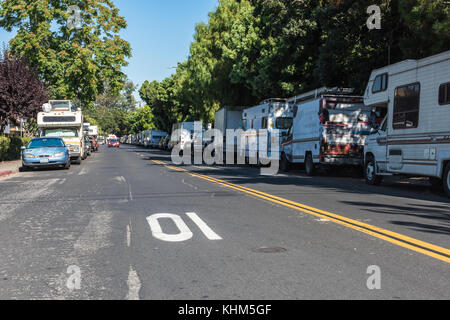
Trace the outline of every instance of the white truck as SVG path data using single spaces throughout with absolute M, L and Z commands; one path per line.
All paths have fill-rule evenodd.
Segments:
M 78 164 L 88 156 L 85 152 L 85 143 L 83 125 L 83 117 L 81 109 L 77 109 L 76 111 L 72 111 L 73 107 L 71 101 L 65 100 L 53 100 L 43 106 L 43 112 L 38 113 L 38 117 L 37 121 L 40 134 L 41 137 L 58 137 L 63 139 L 70 152 L 71 161 Z
M 383 176 L 392 175 L 403 175 L 429 177 L 432 184 L 443 185 L 446 194 L 450 197 L 450 50 L 436 55 L 419 60 L 407 60 L 372 71 L 364 97 L 366 105 L 385 109 L 387 114 L 379 130 L 368 137 L 365 148 L 365 171 L 366 183 L 374 185 L 381 183 Z
M 280 169 L 284 172 L 288 170 L 292 164 L 301 164 L 305 166 L 306 173 L 310 176 L 314 175 L 316 168 L 320 166 L 328 168 L 332 165 L 351 165 L 362 166 L 364 157 L 364 145 L 366 137 L 371 133 L 372 126 L 371 119 L 371 108 L 365 106 L 362 97 L 352 96 L 353 89 L 331 88 L 321 88 L 289 99 L 289 103 L 294 106 L 294 120 L 287 136 L 282 145 Z
M 275 129 L 279 131 L 279 141 L 280 145 L 292 124 L 293 116 L 293 108 L 288 103 L 286 99 L 273 98 L 263 101 L 257 106 L 243 110 L 242 117 L 242 129 L 246 132 L 240 147 L 240 155 L 246 158 L 251 164 L 259 164 L 270 159 L 280 159 L 280 154 L 278 149 L 278 154 L 272 156 L 271 149 L 271 145 L 272 135 Z
M 242 111 L 245 107 L 226 107 L 221 109 L 215 113 L 214 129 L 218 130 L 222 133 L 223 137 L 223 150 L 225 154 L 229 150 L 237 154 L 237 144 L 238 146 L 237 136 L 235 136 L 233 140 L 229 141 L 227 139 L 227 130 L 232 130 L 236 131 L 242 129 Z

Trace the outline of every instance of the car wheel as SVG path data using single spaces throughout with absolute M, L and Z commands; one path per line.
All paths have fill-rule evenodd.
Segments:
M 19 172 L 26 172 L 30 169 L 24 166 L 23 166 L 19 168 Z
M 64 167 L 65 170 L 69 170 L 71 166 L 71 163 L 70 158 L 69 160 Z
M 376 165 L 375 160 L 374 158 L 370 158 L 367 162 L 365 168 L 365 179 L 367 184 L 372 185 L 379 185 L 382 181 L 382 176 L 377 175 L 376 172 Z
M 305 170 L 307 175 L 309 176 L 313 176 L 315 173 L 315 166 L 314 164 L 312 155 L 309 152 L 306 156 L 305 163 Z
M 444 189 L 445 192 L 450 199 L 450 163 L 448 163 L 446 167 L 443 179 Z

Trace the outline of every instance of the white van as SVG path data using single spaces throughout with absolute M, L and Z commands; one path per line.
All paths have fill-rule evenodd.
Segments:
M 287 133 L 292 124 L 293 116 L 293 109 L 288 103 L 286 99 L 281 99 L 276 98 L 263 101 L 260 105 L 243 110 L 242 115 L 242 128 L 245 132 L 243 142 L 240 146 L 240 154 L 247 159 L 253 159 L 256 164 L 262 162 L 257 156 L 266 156 L 270 159 L 279 159 L 280 154 L 274 155 L 271 154 L 271 141 L 274 130 L 279 130 L 280 145 L 283 138 Z
M 317 166 L 344 165 L 362 166 L 364 157 L 364 145 L 366 137 L 371 133 L 372 125 L 370 120 L 371 116 L 371 108 L 365 106 L 362 97 L 349 95 L 354 89 L 328 88 L 321 88 L 290 99 L 289 103 L 294 105 L 294 120 L 287 137 L 283 142 L 281 149 L 282 151 L 280 169 L 285 172 L 293 164 L 304 164 L 307 174 L 312 176 Z
M 446 193 L 450 198 L 450 50 L 421 60 L 408 60 L 379 69 L 372 72 L 364 97 L 366 105 L 386 108 L 387 115 L 380 129 L 368 138 L 365 149 L 365 176 L 368 184 L 377 184 L 381 183 L 383 176 L 397 174 L 429 177 L 433 184 L 443 184 Z

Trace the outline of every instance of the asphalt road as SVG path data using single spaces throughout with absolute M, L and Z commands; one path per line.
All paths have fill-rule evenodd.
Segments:
M 415 183 L 393 180 L 379 187 L 366 186 L 360 177 L 348 177 L 342 172 L 310 178 L 298 172 L 271 177 L 259 176 L 259 168 L 190 166 L 171 167 L 169 154 L 126 145 L 118 149 L 102 149 L 80 165 L 68 170 L 46 170 L 22 173 L 0 180 L 0 299 L 295 299 L 450 299 L 450 202 L 439 192 L 420 180 Z M 367 286 L 368 279 L 379 275 L 371 270 L 381 271 L 372 291 Z

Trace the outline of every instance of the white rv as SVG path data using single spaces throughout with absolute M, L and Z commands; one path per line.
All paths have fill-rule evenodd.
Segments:
M 144 132 L 144 146 L 146 147 L 155 148 L 159 147 L 159 143 L 161 139 L 167 136 L 167 133 L 165 132 L 154 130 L 148 130 Z
M 83 122 L 83 116 L 81 110 L 72 111 L 73 107 L 71 101 L 67 101 L 51 101 L 43 106 L 44 112 L 39 112 L 37 121 L 41 137 L 58 137 L 63 139 L 70 152 L 70 157 L 75 163 L 80 164 L 82 160 L 86 158 L 84 137 Z
M 398 174 L 429 177 L 433 184 L 442 183 L 448 196 L 450 197 L 450 51 L 420 60 L 408 60 L 375 70 L 372 73 L 364 96 L 366 105 L 387 109 L 387 115 L 379 130 L 368 138 L 365 149 L 365 173 L 367 184 L 380 184 L 383 176 Z
M 279 159 L 280 154 L 274 155 L 271 154 L 271 141 L 274 130 L 279 130 L 280 146 L 283 138 L 287 133 L 292 124 L 293 116 L 292 107 L 288 104 L 286 99 L 275 99 L 267 99 L 257 106 L 243 110 L 242 115 L 242 128 L 245 132 L 243 140 L 240 146 L 240 154 L 247 159 L 256 159 L 256 164 L 261 162 L 257 155 L 267 156 L 271 159 L 275 158 Z
M 321 88 L 290 99 L 289 103 L 294 106 L 294 120 L 287 137 L 282 143 L 281 170 L 285 171 L 293 164 L 304 164 L 306 172 L 310 176 L 314 174 L 316 167 L 320 166 L 341 165 L 350 165 L 363 166 L 365 138 L 371 133 L 372 126 L 371 119 L 371 108 L 365 106 L 362 97 L 349 95 L 354 89 L 326 88 Z
M 171 145 L 174 146 L 179 146 L 180 150 L 184 151 L 189 144 L 191 147 L 191 152 L 193 152 L 193 148 L 192 144 L 198 145 L 198 143 L 202 144 L 203 134 L 204 133 L 203 124 L 200 120 L 197 122 L 184 122 L 175 124 L 172 126 Z M 198 132 L 202 132 L 202 136 L 196 136 L 196 127 Z

